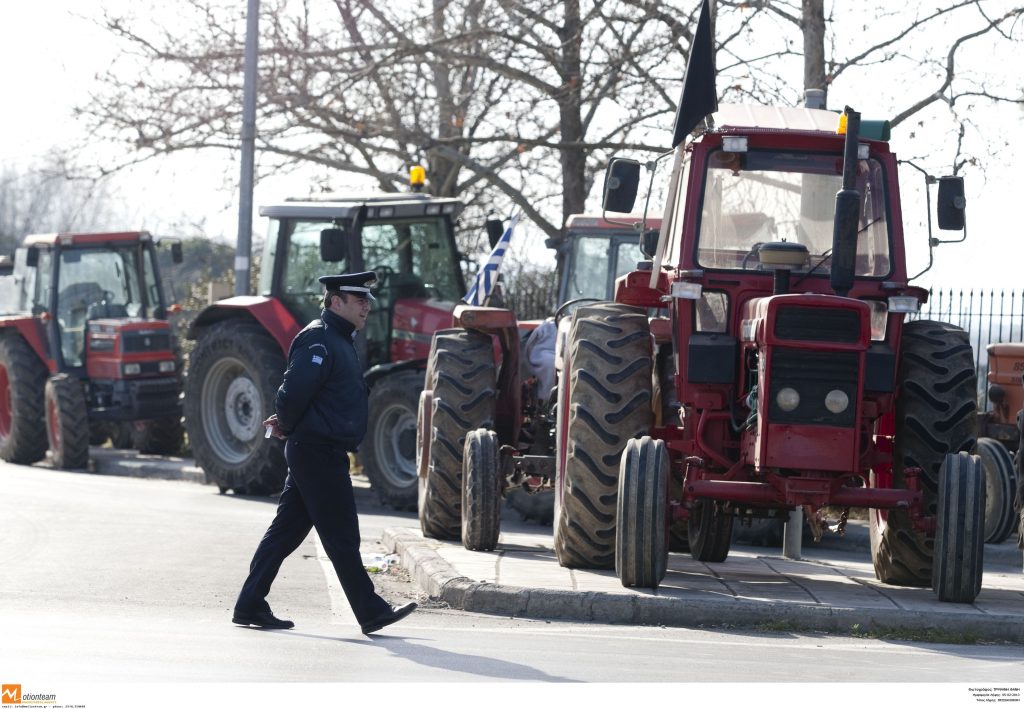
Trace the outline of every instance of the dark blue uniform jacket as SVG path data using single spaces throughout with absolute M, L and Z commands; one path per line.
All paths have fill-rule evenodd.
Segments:
M 289 350 L 287 370 L 276 396 L 276 411 L 281 431 L 296 441 L 339 444 L 354 452 L 366 433 L 368 411 L 368 391 L 363 379 L 361 366 L 353 343 L 354 325 L 332 312 L 323 309 L 320 319 L 311 321 L 294 339 Z

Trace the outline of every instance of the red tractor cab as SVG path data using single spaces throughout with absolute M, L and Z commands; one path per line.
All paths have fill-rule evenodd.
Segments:
M 49 446 L 58 467 L 77 468 L 87 465 L 89 442 L 105 438 L 112 426 L 131 422 L 137 430 L 136 441 L 143 452 L 176 453 L 181 446 L 180 362 L 159 272 L 153 238 L 146 232 L 32 235 L 16 253 L 13 274 L 4 277 L 5 314 L 0 316 L 0 456 L 11 462 L 31 463 L 41 459 Z M 176 262 L 181 260 L 180 243 L 171 247 Z
M 187 335 L 197 341 L 190 360 L 186 389 L 186 423 L 196 461 L 220 488 L 248 494 L 272 494 L 281 490 L 287 470 L 279 440 L 264 438 L 263 420 L 273 413 L 274 397 L 282 379 L 290 342 L 300 329 L 321 313 L 323 290 L 317 278 L 326 274 L 374 270 L 379 279 L 369 320 L 356 341 L 371 390 L 368 434 L 357 455 L 380 500 L 400 508 L 416 505 L 415 437 L 416 409 L 432 332 L 451 325 L 451 312 L 466 290 L 454 237 L 454 223 L 463 206 L 458 200 L 419 193 L 360 196 L 329 195 L 262 206 L 259 212 L 270 220 L 256 296 L 233 297 L 213 304 L 198 314 Z

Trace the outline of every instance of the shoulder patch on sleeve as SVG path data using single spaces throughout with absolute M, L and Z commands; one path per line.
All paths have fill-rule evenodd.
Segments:
M 321 342 L 316 342 L 308 345 L 307 349 L 311 349 L 310 350 L 318 348 L 322 349 L 326 355 L 327 350 L 326 345 Z
M 312 359 L 312 363 L 319 365 L 321 365 L 323 360 L 321 356 L 313 354 Z

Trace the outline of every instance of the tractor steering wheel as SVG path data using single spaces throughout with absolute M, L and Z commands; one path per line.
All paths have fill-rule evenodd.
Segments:
M 556 325 L 562 317 L 568 315 L 571 310 L 586 302 L 602 302 L 606 299 L 591 297 L 583 297 L 567 301 L 557 308 L 554 315 Z

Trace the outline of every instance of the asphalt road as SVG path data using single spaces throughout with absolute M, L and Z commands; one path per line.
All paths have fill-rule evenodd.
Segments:
M 371 638 L 361 635 L 322 556 L 314 534 L 285 564 L 269 599 L 277 615 L 297 621 L 293 631 L 262 631 L 232 626 L 230 611 L 254 548 L 274 513 L 273 501 L 216 494 L 216 488 L 187 482 L 103 476 L 0 464 L 4 501 L 0 524 L 0 679 L 24 682 L 282 682 L 455 683 L 507 681 L 543 682 L 824 683 L 957 682 L 1024 683 L 1024 649 L 1014 645 L 941 645 L 810 634 L 749 632 L 534 621 L 452 611 L 428 600 L 399 571 L 376 580 L 392 602 L 417 597 L 425 607 L 402 623 Z M 368 489 L 360 488 L 365 553 L 380 553 L 379 533 L 388 526 L 416 527 L 415 517 L 381 510 Z

